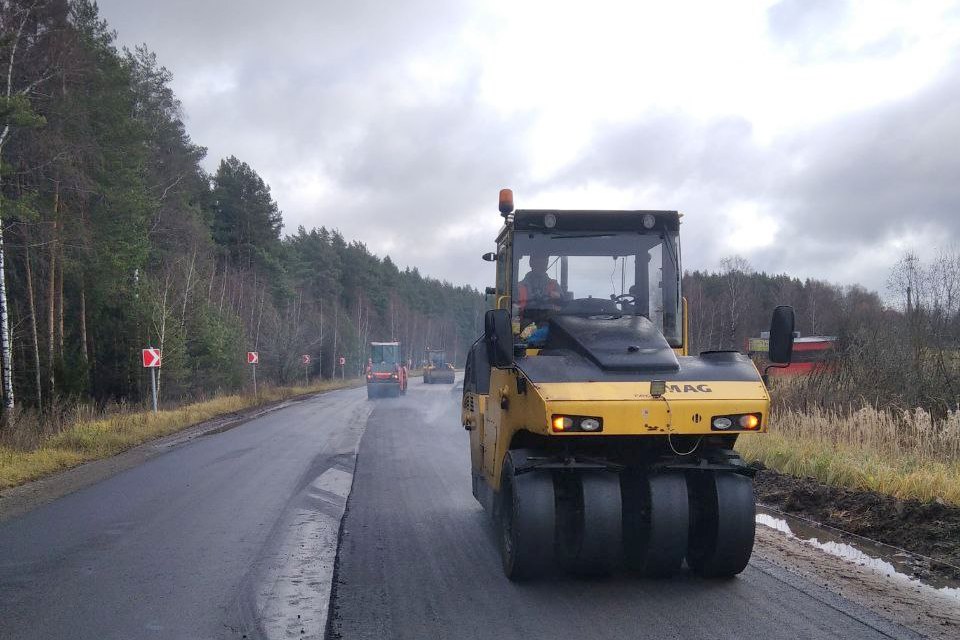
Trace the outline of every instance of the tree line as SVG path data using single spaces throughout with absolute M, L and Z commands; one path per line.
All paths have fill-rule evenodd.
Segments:
M 324 227 L 283 235 L 281 211 L 265 181 L 246 163 L 235 157 L 223 159 L 212 175 L 202 168 L 207 151 L 187 134 L 169 73 L 146 47 L 118 50 L 113 33 L 91 0 L 0 0 L 0 332 L 4 406 L 45 407 L 58 398 L 139 402 L 150 390 L 140 362 L 140 350 L 148 345 L 162 349 L 161 396 L 170 400 L 241 388 L 247 380 L 246 350 L 260 352 L 259 376 L 283 385 L 309 376 L 358 375 L 371 340 L 402 340 L 406 356 L 417 361 L 426 347 L 445 347 L 460 360 L 478 331 L 485 300 L 476 290 L 432 279 L 373 254 L 362 242 L 346 240 L 338 231 Z M 303 354 L 312 356 L 308 367 L 302 365 Z
M 779 304 L 791 304 L 796 312 L 796 328 L 803 336 L 824 335 L 837 337 L 835 346 L 818 372 L 775 390 L 774 399 L 781 405 L 805 409 L 815 406 L 852 411 L 864 406 L 907 411 L 922 407 L 936 418 L 960 409 L 960 249 L 932 250 L 923 257 L 909 251 L 891 266 L 887 286 L 887 300 L 859 286 L 840 286 L 813 279 L 804 280 L 754 271 L 746 260 L 735 256 L 723 260 L 719 272 L 696 271 L 685 273 L 683 285 L 690 312 L 691 353 L 714 349 L 745 350 L 747 339 L 767 329 L 772 309 Z
M 722 259 L 719 271 L 693 271 L 684 273 L 682 288 L 688 304 L 690 345 L 691 354 L 709 350 L 731 349 L 745 351 L 748 338 L 759 337 L 762 331 L 768 330 L 772 311 L 777 305 L 785 304 L 795 307 L 796 329 L 804 336 L 841 336 L 871 318 L 885 314 L 888 309 L 878 294 L 858 285 L 842 286 L 815 279 L 802 280 L 785 274 L 770 274 L 755 271 L 747 261 L 738 255 Z

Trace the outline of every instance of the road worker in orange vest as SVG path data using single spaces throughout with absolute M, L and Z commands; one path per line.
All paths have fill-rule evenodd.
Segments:
M 557 309 L 562 298 L 561 288 L 557 281 L 549 276 L 547 272 L 549 261 L 549 256 L 545 254 L 534 254 L 529 257 L 530 270 L 518 284 L 518 303 L 522 324 L 526 324 L 523 320 L 524 312 L 527 308 L 541 310 L 553 310 Z

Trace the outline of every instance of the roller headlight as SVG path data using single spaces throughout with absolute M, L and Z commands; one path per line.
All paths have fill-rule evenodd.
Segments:
M 711 422 L 711 429 L 715 431 L 756 431 L 761 428 L 762 418 L 761 413 L 750 413 L 746 414 L 738 414 L 712 417 Z
M 727 417 L 722 416 L 720 417 L 715 417 L 712 422 L 713 429 L 724 430 L 729 429 L 732 425 L 731 419 Z
M 600 430 L 601 426 L 600 421 L 595 418 L 585 418 L 580 421 L 580 428 L 584 431 L 592 432 Z
M 642 221 L 643 227 L 648 230 L 653 229 L 656 223 L 656 219 L 654 215 L 648 213 L 643 216 Z
M 549 229 L 553 229 L 556 225 L 557 221 L 557 216 L 553 213 L 547 213 L 544 217 L 544 226 Z
M 555 433 L 580 432 L 594 433 L 603 431 L 603 422 L 601 417 L 581 416 L 553 415 L 551 419 L 551 430 Z

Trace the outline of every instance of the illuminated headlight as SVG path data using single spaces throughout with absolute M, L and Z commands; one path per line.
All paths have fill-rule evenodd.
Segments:
M 584 431 L 592 432 L 600 429 L 601 425 L 600 421 L 594 418 L 583 418 L 580 423 L 580 428 Z
M 653 229 L 656 223 L 656 219 L 654 215 L 648 213 L 643 216 L 642 221 L 643 227 L 646 229 Z
M 599 432 L 603 430 L 602 418 L 596 417 L 577 416 L 553 415 L 551 421 L 551 428 L 554 433 L 579 432 Z
M 553 213 L 547 213 L 544 217 L 544 226 L 549 229 L 555 228 L 557 221 L 557 216 Z
M 720 430 L 727 430 L 732 426 L 732 422 L 730 418 L 726 417 L 715 417 L 712 422 L 713 428 Z
M 739 414 L 723 416 L 714 416 L 711 420 L 711 424 L 712 430 L 727 431 L 725 430 L 744 431 L 755 431 L 760 429 L 761 425 L 761 414 L 757 413 L 750 413 L 748 414 Z

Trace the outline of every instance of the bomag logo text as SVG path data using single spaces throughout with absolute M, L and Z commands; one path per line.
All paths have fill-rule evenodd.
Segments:
M 700 384 L 696 385 L 688 384 L 681 385 L 677 384 L 667 385 L 667 391 L 675 393 L 712 393 L 712 390 L 708 384 Z

